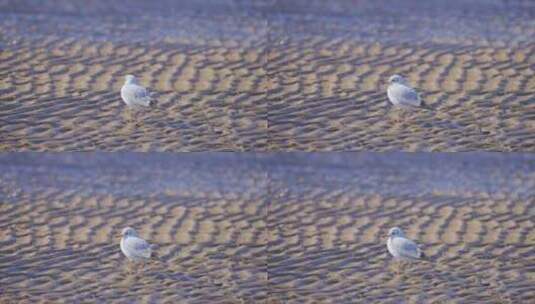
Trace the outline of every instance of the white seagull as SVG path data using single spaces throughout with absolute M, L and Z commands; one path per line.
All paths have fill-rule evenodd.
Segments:
M 387 94 L 389 99 L 391 103 L 397 106 L 406 107 L 418 107 L 422 106 L 422 102 L 419 95 L 413 88 L 408 85 L 406 81 L 402 76 L 398 75 L 394 75 L 389 78 L 389 85 L 387 89 Z
M 151 97 L 148 91 L 143 87 L 139 85 L 135 76 L 131 75 L 125 75 L 125 82 L 121 89 L 121 96 L 123 100 L 128 106 L 132 107 L 136 107 L 141 106 L 146 107 L 150 106 L 151 102 Z
M 387 247 L 389 252 L 395 259 L 412 261 L 426 258 L 425 254 L 422 252 L 417 244 L 411 240 L 407 239 L 401 229 L 397 227 L 393 227 L 395 228 L 391 228 L 388 234 Z
M 121 250 L 126 257 L 131 261 L 137 262 L 138 261 L 142 261 L 150 259 L 152 251 L 151 245 L 142 238 L 138 237 L 137 233 L 132 227 L 127 227 L 122 230 L 122 238 L 120 244 Z

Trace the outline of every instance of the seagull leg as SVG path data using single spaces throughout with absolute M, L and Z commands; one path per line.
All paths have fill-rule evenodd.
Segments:
M 390 266 L 390 267 L 393 272 L 394 273 L 398 275 L 401 273 L 400 269 L 401 261 L 399 259 L 395 258 L 394 257 L 393 262 Z
M 131 125 L 134 121 L 135 119 L 133 117 L 134 115 L 132 111 L 134 110 L 131 109 L 127 109 L 126 122 L 127 124 Z
M 133 265 L 131 261 L 129 259 L 127 266 L 127 274 L 131 275 L 133 272 Z

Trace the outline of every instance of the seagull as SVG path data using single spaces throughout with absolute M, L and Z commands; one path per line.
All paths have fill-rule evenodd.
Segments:
M 120 244 L 121 250 L 126 257 L 131 261 L 137 262 L 138 261 L 142 261 L 150 259 L 152 251 L 151 245 L 143 239 L 139 237 L 137 233 L 132 227 L 127 227 L 122 230 L 122 238 Z
M 397 227 L 393 227 L 395 228 L 391 228 L 388 234 L 387 247 L 390 254 L 396 259 L 408 261 L 420 260 L 426 258 L 425 254 L 422 252 L 417 244 L 411 240 L 407 239 L 401 229 Z
M 137 107 L 141 106 L 146 107 L 150 106 L 151 102 L 151 97 L 148 91 L 143 87 L 139 85 L 135 76 L 131 75 L 125 75 L 125 82 L 121 89 L 121 97 L 126 104 L 131 107 Z
M 391 103 L 398 106 L 405 107 L 419 107 L 423 105 L 419 95 L 413 88 L 408 85 L 406 81 L 402 76 L 398 75 L 394 75 L 389 78 L 389 85 L 387 89 L 387 95 Z

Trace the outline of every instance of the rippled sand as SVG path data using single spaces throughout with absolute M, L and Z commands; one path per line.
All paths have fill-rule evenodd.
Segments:
M 272 76 L 269 94 L 269 147 L 273 150 L 328 151 L 337 150 L 390 151 L 394 150 L 415 151 L 457 151 L 480 150 L 503 151 L 535 151 L 535 108 L 532 101 L 535 94 L 535 22 L 535 4 L 526 2 L 452 1 L 405 1 L 349 2 L 296 1 L 281 8 L 282 17 L 270 24 L 271 47 L 268 59 L 268 72 Z M 402 74 L 420 92 L 429 109 L 409 111 L 392 108 L 386 96 L 387 79 L 394 74 Z
M 271 170 L 274 183 L 268 218 L 269 241 L 268 260 L 270 297 L 276 303 L 527 303 L 535 301 L 533 265 L 535 261 L 535 222 L 533 218 L 535 203 L 535 164 L 532 156 L 473 154 L 398 155 L 394 154 L 376 155 L 318 155 L 289 158 Z M 418 241 L 432 261 L 409 264 L 401 272 L 386 250 L 386 235 L 392 226 L 401 226 L 409 237 Z
M 118 5 L 111 1 L 94 1 L 82 7 L 69 1 L 54 0 L 30 6 L 28 0 L 18 1 L 0 1 L 0 131 L 0 150 L 69 150 L 153 151 L 246 150 L 293 150 L 310 151 L 355 150 L 456 151 L 479 150 L 502 151 L 535 151 L 535 109 L 532 100 L 535 95 L 535 6 L 532 2 L 446 1 L 406 1 L 395 3 L 388 1 L 274 1 L 235 2 L 231 1 L 130 1 L 128 5 Z M 422 94 L 430 109 L 409 111 L 392 108 L 386 98 L 386 80 L 394 73 L 403 74 Z M 158 93 L 158 104 L 149 111 L 134 112 L 126 108 L 118 96 L 124 74 L 136 74 L 144 85 Z
M 267 143 L 267 106 L 265 102 L 266 82 L 264 66 L 266 35 L 265 23 L 249 17 L 242 22 L 239 15 L 226 11 L 212 11 L 207 4 L 197 6 L 207 11 L 205 16 L 199 16 L 191 9 L 172 12 L 181 6 L 176 3 L 168 7 L 160 1 L 148 6 L 145 1 L 131 2 L 123 6 L 116 6 L 109 1 L 96 1 L 80 11 L 61 1 L 50 1 L 31 7 L 10 3 L 0 7 L 0 15 L 5 17 L 1 28 L 5 36 L 0 54 L 1 131 L 0 150 L 71 151 L 75 150 L 138 151 L 163 151 L 264 150 Z M 126 74 L 135 74 L 141 83 L 156 95 L 156 105 L 148 110 L 135 111 L 128 109 L 121 99 L 119 92 Z
M 535 158 L 529 155 L 467 154 L 383 154 L 279 154 L 263 155 L 199 154 L 195 155 L 127 154 L 70 154 L 5 154 L 0 157 L 0 302 L 130 302 L 138 299 L 145 302 L 238 303 L 393 303 L 406 302 L 475 303 L 528 303 L 534 301 L 535 223 L 533 219 L 535 203 Z M 386 232 L 394 225 L 402 227 L 409 237 L 421 243 L 433 262 L 409 264 L 401 272 L 386 251 Z M 119 248 L 120 230 L 127 225 L 135 227 L 142 236 L 158 246 L 158 260 L 137 269 L 128 265 Z
M 267 206 L 266 177 L 254 162 L 254 157 L 213 156 L 207 155 L 192 156 L 109 154 L 91 155 L 40 155 L 14 154 L 0 156 L 0 303 L 110 302 L 227 303 L 254 303 L 267 297 L 266 246 L 265 222 Z M 129 266 L 119 247 L 121 229 L 126 226 L 135 227 L 141 236 L 158 246 L 156 253 L 160 260 L 138 268 Z

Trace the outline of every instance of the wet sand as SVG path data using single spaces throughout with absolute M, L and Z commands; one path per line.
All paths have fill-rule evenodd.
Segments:
M 267 69 L 270 75 L 269 108 L 269 146 L 271 150 L 325 151 L 474 151 L 535 151 L 535 107 L 532 102 L 535 95 L 535 6 L 533 2 L 450 1 L 336 1 L 298 1 L 280 8 L 280 17 L 270 23 L 270 50 Z M 386 95 L 387 81 L 392 74 L 401 74 L 420 92 L 429 109 L 403 110 L 392 107 Z
M 180 1 L 131 1 L 128 6 L 115 5 L 110 1 L 93 1 L 81 8 L 69 1 L 56 0 L 38 4 L 25 1 L 0 1 L 0 133 L 0 150 L 64 151 L 95 150 L 119 151 L 282 150 L 317 151 L 393 151 L 535 151 L 535 108 L 531 102 L 535 93 L 535 5 L 529 2 L 449 1 L 405 1 L 398 3 L 375 1 L 290 1 Z M 386 80 L 394 73 L 402 74 L 421 92 L 430 110 L 407 111 L 391 108 L 386 97 Z M 157 93 L 158 104 L 149 111 L 130 111 L 122 102 L 118 92 L 127 73 L 136 74 L 143 84 Z
M 381 154 L 317 154 L 291 157 L 270 170 L 273 183 L 268 218 L 269 241 L 268 260 L 270 298 L 276 303 L 532 303 L 535 299 L 535 274 L 533 267 L 535 260 L 535 191 L 535 160 L 532 156 L 480 154 Z M 408 237 L 419 242 L 432 261 L 409 264 L 400 269 L 386 250 L 386 235 L 392 226 L 402 227 Z
M 95 1 L 88 3 L 80 10 L 68 1 L 49 1 L 29 7 L 22 0 L 16 4 L 9 2 L 0 6 L 0 13 L 3 17 L 0 62 L 1 80 L 0 131 L 3 135 L 0 141 L 0 150 L 65 151 L 94 150 L 117 151 L 165 151 L 262 150 L 266 148 L 267 126 L 266 83 L 264 67 L 266 36 L 265 22 L 232 10 L 237 8 L 203 3 L 189 7 L 183 3 L 159 1 L 130 1 L 127 5 L 119 6 L 109 1 Z M 129 110 L 122 101 L 119 93 L 126 74 L 135 74 L 143 85 L 156 94 L 156 105 L 148 110 Z
M 259 169 L 254 156 L 212 155 L 167 155 L 117 154 L 79 155 L 5 154 L 0 156 L 0 303 L 85 303 L 90 302 L 141 303 L 258 303 L 267 297 L 266 244 L 265 224 L 268 199 L 266 195 L 266 174 Z M 119 248 L 120 232 L 126 226 L 135 227 L 140 236 L 157 245 L 156 254 L 159 260 L 137 267 L 128 264 Z
M 3 154 L 0 158 L 0 302 L 120 302 L 249 303 L 400 303 L 529 303 L 535 300 L 534 282 L 535 230 L 535 158 L 530 155 L 506 154 L 309 154 L 206 154 L 183 155 L 121 154 Z M 410 238 L 418 241 L 432 261 L 406 265 L 401 273 L 386 251 L 386 232 L 394 225 L 402 227 Z M 128 265 L 119 248 L 120 230 L 127 225 L 135 227 L 140 235 L 158 246 L 156 254 L 161 262 L 152 262 L 138 269 Z

